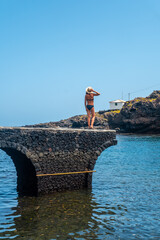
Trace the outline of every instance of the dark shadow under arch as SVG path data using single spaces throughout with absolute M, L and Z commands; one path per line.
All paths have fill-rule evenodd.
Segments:
M 23 154 L 17 150 L 10 148 L 0 148 L 4 151 L 10 156 L 13 161 L 16 168 L 17 174 L 17 191 L 20 197 L 21 196 L 37 196 L 38 193 L 37 180 L 35 168 L 30 159 L 27 158 L 26 155 Z

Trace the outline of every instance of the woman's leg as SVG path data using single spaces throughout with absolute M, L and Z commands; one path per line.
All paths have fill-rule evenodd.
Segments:
M 90 110 L 86 109 L 88 118 L 88 126 L 90 129 L 90 118 L 91 118 L 90 114 Z
M 91 124 L 91 128 L 93 128 L 93 126 L 95 119 L 95 113 L 94 106 L 91 110 L 92 118 Z

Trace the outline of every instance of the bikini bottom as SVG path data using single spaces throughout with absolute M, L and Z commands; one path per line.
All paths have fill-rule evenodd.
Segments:
M 88 105 L 86 106 L 88 110 L 90 110 L 95 106 L 93 105 Z

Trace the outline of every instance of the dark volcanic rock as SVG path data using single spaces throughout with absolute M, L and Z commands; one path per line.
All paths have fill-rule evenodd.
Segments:
M 126 102 L 121 110 L 107 111 L 100 111 L 96 113 L 96 115 L 94 127 L 102 129 L 115 129 L 120 132 L 129 133 L 149 133 L 160 134 L 160 91 L 155 91 L 146 98 L 136 98 L 133 100 Z M 80 128 L 87 128 L 87 115 L 80 115 L 76 116 L 57 122 L 52 122 L 46 123 L 27 126 L 28 127 L 47 127 L 45 128 L 53 127 L 57 127 Z
M 41 127 L 47 127 L 45 128 L 57 127 L 78 128 L 88 128 L 87 119 L 87 115 L 80 115 L 56 122 L 43 123 L 32 125 L 27 125 L 24 127 L 36 127 L 34 128 Z M 108 120 L 102 116 L 98 114 L 95 115 L 97 115 L 95 119 L 94 127 L 98 129 L 109 129 L 108 122 Z
M 154 91 L 152 91 L 154 92 L 150 94 L 147 98 L 154 99 L 158 98 L 159 96 L 160 98 L 160 91 L 158 90 Z
M 119 128 L 121 132 L 134 133 L 152 133 L 159 134 L 160 132 L 160 91 L 154 91 L 149 97 L 145 98 L 137 98 L 131 101 L 126 102 L 121 110 L 119 114 L 109 121 L 109 125 L 113 128 Z

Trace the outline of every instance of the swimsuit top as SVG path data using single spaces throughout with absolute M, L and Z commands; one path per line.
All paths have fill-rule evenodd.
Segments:
M 94 101 L 94 98 L 88 98 L 90 99 L 85 99 L 88 101 Z
M 87 101 L 93 101 L 95 99 L 91 98 L 93 99 L 87 99 Z

